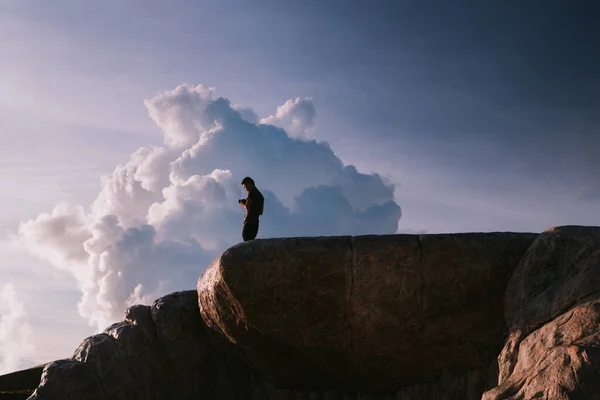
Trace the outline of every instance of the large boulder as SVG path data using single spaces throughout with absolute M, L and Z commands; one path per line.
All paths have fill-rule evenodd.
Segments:
M 462 372 L 489 366 L 502 347 L 506 329 L 503 319 L 503 293 L 514 268 L 537 235 L 522 233 L 470 233 L 459 234 L 297 238 L 258 240 L 233 246 L 215 260 L 199 280 L 197 287 L 200 311 L 205 322 L 210 329 L 233 346 L 235 352 L 269 382 L 280 388 L 302 389 L 306 387 L 384 393 L 417 382 L 431 381 L 446 371 Z
M 507 287 L 505 298 L 505 315 L 510 331 L 503 350 L 499 357 L 499 386 L 484 394 L 484 400 L 544 398 L 549 399 L 598 399 L 600 391 L 600 227 L 564 226 L 546 230 L 536 239 L 517 267 Z
M 561 314 L 584 298 L 600 291 L 600 227 L 572 226 L 562 226 L 549 229 L 540 234 L 524 256 L 515 270 L 507 286 L 505 297 L 505 315 L 507 323 L 512 327 L 519 327 L 528 333 Z
M 136 305 L 128 309 L 123 320 L 84 340 L 70 359 L 54 361 L 45 367 L 39 387 L 30 398 L 36 400 L 73 399 L 193 399 L 202 398 L 266 400 L 478 400 L 515 400 L 540 398 L 561 400 L 600 398 L 600 228 L 567 226 L 550 229 L 541 234 L 489 233 L 302 238 L 257 240 L 230 248 L 214 261 L 198 282 L 196 290 L 173 293 L 156 300 L 151 306 Z
M 563 400 L 570 399 L 600 399 L 600 296 L 596 296 L 592 299 L 585 301 L 536 330 L 519 343 L 518 350 L 515 359 L 516 363 L 512 367 L 510 376 L 499 386 L 485 393 L 484 400 L 499 399 L 533 399 L 537 398 Z

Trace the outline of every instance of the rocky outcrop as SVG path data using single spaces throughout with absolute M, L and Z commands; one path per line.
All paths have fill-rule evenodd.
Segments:
M 44 369 L 40 385 L 31 398 L 36 399 L 107 399 L 118 398 L 163 399 L 167 390 L 171 391 L 176 399 L 197 394 L 190 382 L 197 377 L 202 368 L 188 368 L 190 363 L 186 355 L 192 355 L 202 361 L 205 342 L 202 338 L 202 321 L 196 314 L 195 297 L 189 292 L 180 292 L 158 299 L 151 307 L 139 305 L 128 308 L 124 320 L 109 327 L 102 333 L 86 338 L 76 350 L 71 358 L 53 362 Z M 185 343 L 187 352 L 181 350 L 180 343 Z
M 297 238 L 257 240 L 232 247 L 215 260 L 199 280 L 196 290 L 177 292 L 158 299 L 150 306 L 130 306 L 122 321 L 83 341 L 71 358 L 53 362 L 45 367 L 39 387 L 29 399 L 235 399 L 310 400 L 521 399 L 596 399 L 600 390 L 600 228 L 567 226 L 551 229 L 539 235 L 508 233 Z
M 502 296 L 513 269 L 536 235 L 497 233 L 496 234 L 404 235 L 349 237 L 295 238 L 257 241 L 234 246 L 222 254 L 199 280 L 198 289 L 201 313 L 208 326 L 234 345 L 236 353 L 270 382 L 279 387 L 298 389 L 313 388 L 385 393 L 413 383 L 433 380 L 445 371 L 463 372 L 488 366 L 502 348 L 505 336 Z
M 508 285 L 505 296 L 505 315 L 510 331 L 506 344 L 499 358 L 499 386 L 489 391 L 482 397 L 486 400 L 511 400 L 537 398 L 550 399 L 596 399 L 600 397 L 600 227 L 563 226 L 548 230 L 539 235 L 518 265 Z
M 262 398 L 247 395 L 260 390 L 263 383 L 256 378 L 256 374 L 239 360 L 231 356 L 226 347 L 215 347 L 209 343 L 199 311 L 197 293 L 194 289 L 170 294 L 157 300 L 150 306 L 137 305 L 129 308 L 123 321 L 110 326 L 102 333 L 86 338 L 77 349 L 71 358 L 54 361 L 45 367 L 39 386 L 30 398 L 35 400 L 74 399 L 234 399 L 233 393 L 239 395 L 241 387 L 245 391 L 242 398 Z
M 55 361 L 45 366 L 40 384 L 30 399 L 34 400 L 127 399 L 218 399 L 279 400 L 368 400 L 461 399 L 478 400 L 485 388 L 493 387 L 498 369 L 486 367 L 460 373 L 446 372 L 434 380 L 406 386 L 395 392 L 377 395 L 343 390 L 304 388 L 295 390 L 277 387 L 260 377 L 231 351 L 232 347 L 216 338 L 208 339 L 199 311 L 196 290 L 174 293 L 159 299 L 150 307 L 137 305 L 129 309 L 124 320 L 111 326 L 103 333 L 86 338 L 71 358 Z M 162 329 L 154 322 L 161 320 Z

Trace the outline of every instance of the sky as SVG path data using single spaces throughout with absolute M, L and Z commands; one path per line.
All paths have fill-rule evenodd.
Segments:
M 600 51 L 599 6 L 591 1 L 432 2 L 428 1 L 273 1 L 109 0 L 101 2 L 22 0 L 0 1 L 0 241 L 0 374 L 70 356 L 82 339 L 121 319 L 127 305 L 149 302 L 172 291 L 192 289 L 209 262 L 222 251 L 241 240 L 241 178 L 251 175 L 267 199 L 258 237 L 352 234 L 482 232 L 498 231 L 539 232 L 558 224 L 600 225 Z

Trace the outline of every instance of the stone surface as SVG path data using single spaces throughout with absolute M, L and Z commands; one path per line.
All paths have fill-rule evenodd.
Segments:
M 501 385 L 485 393 L 483 400 L 512 400 L 537 398 L 562 400 L 571 399 L 600 399 L 600 295 L 593 299 L 582 303 L 530 334 L 520 343 L 515 365 L 511 374 Z
M 534 239 L 535 234 L 488 233 L 484 234 L 408 235 L 269 239 L 243 243 L 229 249 L 209 267 L 198 283 L 200 309 L 207 326 L 234 344 L 235 351 L 267 380 L 278 387 L 297 389 L 308 387 L 384 393 L 413 382 L 432 380 L 446 370 L 464 371 L 489 365 L 500 350 L 505 336 L 505 326 L 502 320 L 502 296 L 513 269 Z
M 111 326 L 105 330 L 105 334 L 112 338 L 115 342 L 117 353 L 111 356 L 127 367 L 125 371 L 117 369 L 119 372 L 118 378 L 125 386 L 118 392 L 123 393 L 129 393 L 128 397 L 133 398 L 137 396 L 148 399 L 152 399 L 158 385 L 164 378 L 164 368 L 156 362 L 161 359 L 160 352 L 148 338 L 145 334 L 143 329 L 138 325 L 129 324 L 125 322 L 120 322 Z M 153 381 L 155 385 L 148 385 L 145 381 Z
M 538 236 L 516 268 L 505 292 L 505 314 L 509 329 L 509 334 L 499 358 L 499 386 L 485 393 L 484 400 L 508 399 L 512 400 L 534 398 L 561 399 L 600 399 L 600 386 L 595 382 L 600 382 L 599 300 L 600 292 L 600 227 L 564 226 L 549 229 Z
M 505 297 L 505 314 L 507 323 L 512 327 L 517 326 L 527 331 L 531 331 L 562 313 L 582 299 L 600 290 L 600 227 L 563 226 L 547 230 L 538 236 L 517 267 L 507 286 Z
M 197 294 L 187 291 L 170 294 L 154 301 L 150 313 L 156 329 L 159 347 L 163 352 L 163 356 L 168 367 L 172 382 L 177 382 L 177 385 L 168 384 L 166 389 L 171 389 L 173 397 L 184 398 L 197 398 L 206 390 L 210 383 L 210 374 L 206 373 L 210 366 L 207 361 L 208 346 L 204 329 L 204 325 L 200 316 L 197 301 Z
M 313 389 L 292 390 L 273 386 L 258 375 L 232 351 L 234 346 L 219 336 L 205 336 L 199 310 L 196 290 L 174 293 L 159 299 L 151 306 L 135 306 L 128 309 L 124 321 L 111 325 L 103 333 L 86 338 L 73 355 L 81 361 L 73 359 L 56 361 L 46 366 L 40 385 L 30 399 L 38 400 L 73 399 L 153 399 L 286 400 L 414 400 L 418 399 L 441 400 L 477 400 L 483 391 L 492 387 L 491 380 L 495 380 L 496 368 L 486 367 L 460 373 L 448 372 L 431 381 L 405 386 L 396 391 L 382 394 L 358 393 L 349 390 Z M 151 315 L 159 322 L 155 327 Z
M 200 306 L 205 322 L 233 343 L 249 364 L 273 382 L 281 382 L 298 371 L 306 371 L 306 378 L 317 384 L 326 385 L 331 378 L 318 366 L 327 365 L 329 370 L 340 372 L 338 379 L 346 378 L 347 365 L 351 365 L 350 336 L 348 328 L 348 302 L 350 297 L 351 277 L 349 270 L 352 260 L 352 251 L 349 237 L 327 237 L 318 239 L 308 238 L 257 240 L 230 248 L 221 255 L 220 262 L 210 267 L 199 281 L 199 296 Z M 222 264 L 234 266 L 234 268 L 219 268 Z M 269 328 L 268 337 L 262 331 Z M 260 353 L 260 358 L 251 356 Z
M 197 398 L 212 391 L 215 385 L 208 385 L 212 375 L 207 372 L 209 360 L 203 322 L 198 311 L 196 290 L 168 294 L 156 300 L 152 306 L 135 305 L 127 310 L 123 321 L 109 326 L 104 332 L 87 338 L 83 341 L 69 360 L 61 360 L 46 366 L 39 387 L 30 398 L 35 400 L 72 398 L 131 399 L 142 399 Z
M 497 374 L 497 364 L 494 363 L 492 366 L 475 369 L 461 373 L 445 372 L 440 377 L 433 381 L 419 383 L 401 388 L 396 394 L 395 400 L 415 400 L 419 399 L 436 400 L 480 400 L 482 393 L 486 390 L 495 386 Z
M 88 366 L 75 360 L 69 359 L 53 361 L 45 367 L 38 387 L 28 399 L 45 400 L 63 399 L 66 400 L 77 400 L 81 399 L 92 400 L 100 400 L 105 398 L 105 393 L 101 382 Z
M 240 244 L 223 253 L 198 281 L 198 289 L 173 293 L 156 300 L 151 306 L 130 306 L 123 320 L 84 340 L 70 359 L 54 361 L 45 367 L 39 387 L 30 399 L 126 399 L 373 400 L 449 400 L 600 399 L 600 228 L 567 226 L 551 229 L 541 234 L 487 233 L 269 239 Z

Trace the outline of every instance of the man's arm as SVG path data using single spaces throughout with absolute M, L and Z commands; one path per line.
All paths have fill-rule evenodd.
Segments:
M 249 195 L 245 200 L 246 200 L 245 202 L 241 203 L 240 202 L 240 206 L 244 207 L 247 211 L 250 203 L 251 205 L 251 199 Z

